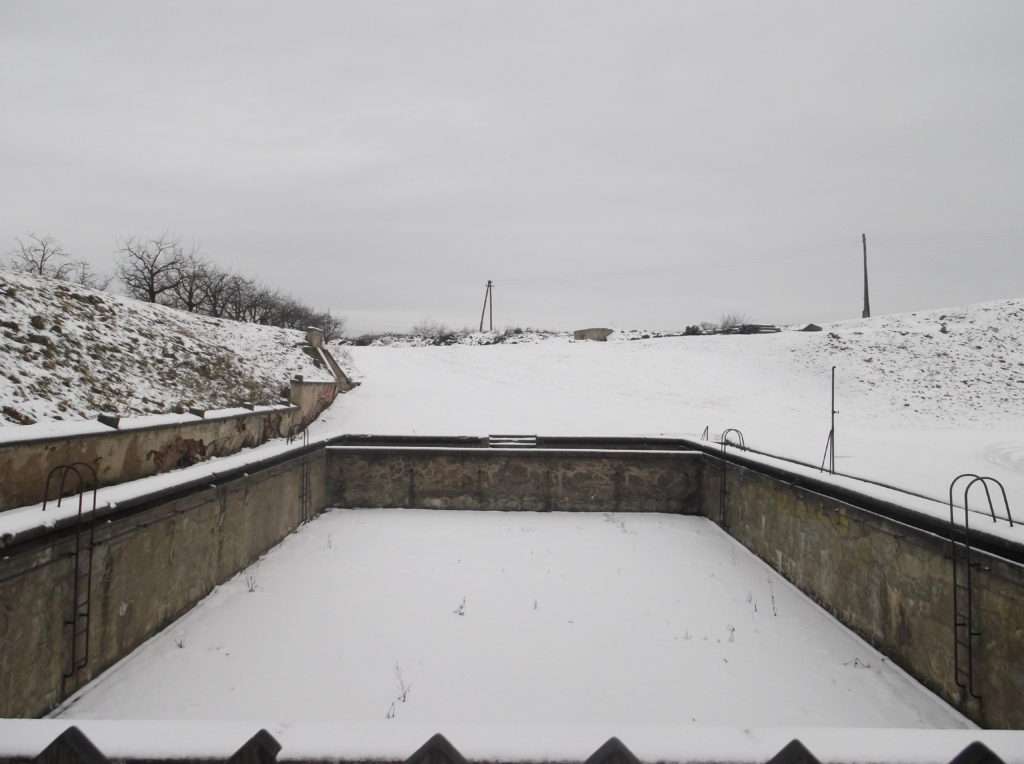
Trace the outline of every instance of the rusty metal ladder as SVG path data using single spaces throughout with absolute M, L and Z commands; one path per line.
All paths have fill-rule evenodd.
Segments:
M 79 462 L 68 465 L 60 465 L 52 469 L 47 476 L 42 510 L 46 512 L 53 478 L 60 476 L 60 482 L 57 494 L 57 507 L 60 507 L 66 491 L 68 475 L 73 475 L 77 480 L 72 494 L 78 494 L 78 505 L 74 530 L 74 545 L 70 554 L 72 561 L 72 595 L 71 606 L 63 624 L 69 633 L 69 661 L 62 675 L 61 689 L 62 699 L 66 698 L 78 688 L 79 673 L 88 666 L 90 643 L 90 621 L 93 555 L 94 545 L 94 523 L 92 518 L 84 519 L 83 515 L 85 496 L 91 492 L 92 496 L 91 512 L 95 513 L 97 497 L 97 476 L 93 466 Z
M 975 613 L 974 583 L 975 573 L 985 569 L 972 556 L 969 501 L 971 488 L 979 482 L 984 490 L 989 512 L 993 522 L 1004 519 L 1013 527 L 1013 521 L 1005 489 L 1002 483 L 993 477 L 965 473 L 954 478 L 949 487 L 950 535 L 950 557 L 952 565 L 953 598 L 954 678 L 957 685 L 975 699 L 982 699 L 975 686 L 975 662 L 976 640 L 983 635 Z M 954 495 L 958 484 L 965 479 L 971 479 L 962 492 L 963 524 L 957 522 Z M 1006 515 L 1002 519 L 997 517 L 990 484 L 998 488 L 1001 494 Z

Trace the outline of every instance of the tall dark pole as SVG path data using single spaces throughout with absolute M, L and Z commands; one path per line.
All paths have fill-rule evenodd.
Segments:
M 483 332 L 484 319 L 487 314 L 488 305 L 490 304 L 490 330 L 493 331 L 493 305 L 492 290 L 493 282 L 488 279 L 486 286 L 479 327 L 479 331 Z
M 863 259 L 864 279 L 864 301 L 863 305 L 862 318 L 870 318 L 869 284 L 868 279 L 867 251 L 866 238 L 866 234 L 862 234 Z

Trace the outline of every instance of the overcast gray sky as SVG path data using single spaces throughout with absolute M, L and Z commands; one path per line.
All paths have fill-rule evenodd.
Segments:
M 738 310 L 759 321 L 829 320 L 860 315 L 860 233 L 868 233 L 876 314 L 1024 295 L 1024 2 L 535 2 L 101 3 L 0 0 L 0 250 L 30 231 L 55 235 L 69 250 L 107 269 L 120 238 L 168 231 L 200 244 L 209 258 L 347 316 L 353 329 L 399 328 L 428 317 L 462 327 L 477 322 L 486 278 L 495 279 L 496 323 L 572 328 L 587 325 L 674 327 Z

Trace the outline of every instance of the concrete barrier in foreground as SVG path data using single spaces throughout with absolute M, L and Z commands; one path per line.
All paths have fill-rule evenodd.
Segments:
M 357 747 L 349 743 L 349 728 L 289 722 L 275 734 L 251 724 L 221 723 L 84 722 L 61 729 L 57 722 L 0 722 L 0 733 L 9 732 L 7 741 L 0 735 L 0 764 L 86 764 L 174 762 L 178 764 L 273 764 L 279 761 L 295 764 L 376 762 L 383 764 L 467 764 L 472 761 L 511 764 L 558 762 L 565 764 L 639 764 L 642 760 L 674 763 L 724 761 L 740 764 L 815 764 L 819 761 L 880 761 L 911 760 L 925 764 L 995 764 L 1024 761 L 1020 755 L 1024 733 L 998 733 L 963 730 L 943 731 L 939 740 L 925 730 L 803 730 L 799 731 L 777 730 L 694 729 L 665 743 L 665 731 L 657 728 L 642 733 L 632 729 L 624 736 L 632 742 L 633 749 L 617 737 L 609 738 L 594 751 L 594 730 L 563 733 L 554 742 L 539 729 L 517 727 L 509 737 L 481 745 L 478 732 L 457 747 L 439 732 L 420 745 L 423 732 L 395 729 L 384 735 L 362 735 Z M 9 740 L 20 732 L 27 740 Z

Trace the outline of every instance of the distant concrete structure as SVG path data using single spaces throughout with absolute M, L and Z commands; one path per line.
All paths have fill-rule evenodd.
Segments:
M 318 349 L 323 347 L 324 333 L 322 329 L 315 327 L 307 327 L 305 337 L 306 342 L 313 347 Z
M 574 339 L 578 341 L 584 340 L 605 342 L 614 330 L 606 328 L 589 328 L 574 331 Z

